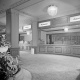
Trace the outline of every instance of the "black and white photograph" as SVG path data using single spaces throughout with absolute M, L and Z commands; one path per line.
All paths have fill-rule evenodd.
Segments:
M 80 0 L 0 0 L 0 80 L 80 80 Z

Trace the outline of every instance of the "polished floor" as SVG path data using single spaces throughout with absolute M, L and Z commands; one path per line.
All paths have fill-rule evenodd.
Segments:
M 21 67 L 28 70 L 31 74 L 32 76 L 32 80 L 80 80 L 80 75 L 79 77 L 80 73 L 80 58 L 65 56 L 58 55 L 40 54 L 32 54 L 25 52 L 20 52 L 20 58 L 21 56 L 20 61 Z

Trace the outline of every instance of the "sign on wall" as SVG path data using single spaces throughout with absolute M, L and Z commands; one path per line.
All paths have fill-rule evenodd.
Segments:
M 52 24 L 50 23 L 52 22 L 49 21 L 45 22 L 39 23 L 39 27 L 51 26 L 50 25 Z
M 70 17 L 70 22 L 73 22 L 80 21 L 80 15 L 76 16 Z
M 23 26 L 23 30 L 31 29 L 31 25 L 25 25 L 27 26 Z

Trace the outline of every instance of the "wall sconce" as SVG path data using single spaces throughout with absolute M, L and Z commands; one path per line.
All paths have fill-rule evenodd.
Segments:
M 56 6 L 52 5 L 50 5 L 49 7 L 48 5 L 47 11 L 50 16 L 55 16 L 57 14 L 57 10 L 58 10 Z

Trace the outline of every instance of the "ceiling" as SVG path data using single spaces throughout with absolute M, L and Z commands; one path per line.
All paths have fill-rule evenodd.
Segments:
M 6 25 L 6 15 L 5 14 L 6 10 L 10 8 L 15 9 L 18 11 L 19 11 L 19 29 L 23 28 L 21 27 L 28 24 L 31 24 L 32 21 L 36 19 L 39 21 L 40 21 L 53 18 L 67 15 L 71 14 L 78 13 L 80 12 L 80 0 L 6 0 L 8 1 L 4 0 L 0 0 L 0 25 Z M 57 6 L 58 7 L 58 11 L 57 15 L 53 17 L 48 15 L 47 12 L 47 7 L 52 4 L 53 4 Z

